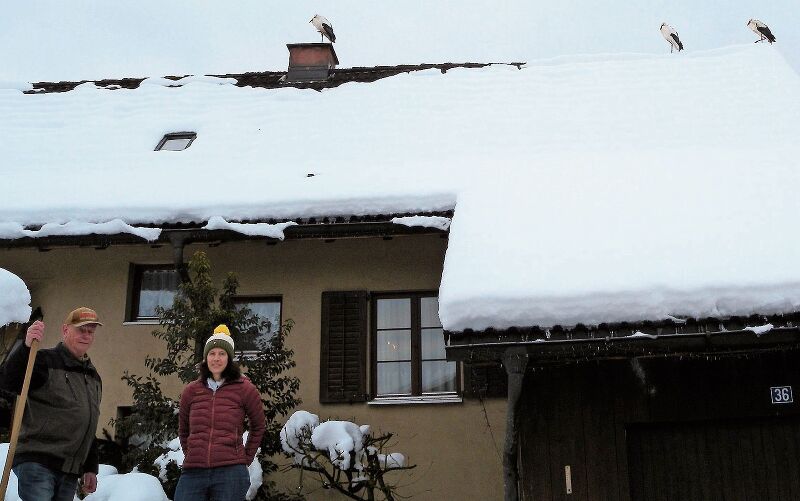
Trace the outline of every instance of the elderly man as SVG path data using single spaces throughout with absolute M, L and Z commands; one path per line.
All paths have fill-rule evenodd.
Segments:
M 82 475 L 84 493 L 94 492 L 97 484 L 98 459 L 95 438 L 101 395 L 101 379 L 86 353 L 93 343 L 96 328 L 101 325 L 96 312 L 90 308 L 79 307 L 68 314 L 62 327 L 63 341 L 53 348 L 38 350 L 36 357 L 18 445 L 13 462 L 13 470 L 18 479 L 18 494 L 23 501 L 72 501 L 76 491 L 78 480 Z M 31 345 L 34 339 L 42 340 L 45 325 L 37 320 L 27 329 L 25 341 L 8 356 L 1 385 L 10 391 L 20 393 Z

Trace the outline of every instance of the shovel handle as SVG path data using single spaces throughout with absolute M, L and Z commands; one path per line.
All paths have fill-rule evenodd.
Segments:
M 17 443 L 20 431 L 21 424 L 33 369 L 39 344 L 38 339 L 33 339 L 31 345 L 21 392 L 16 399 L 11 430 L 10 440 L 1 482 L 0 483 L 0 501 L 4 500 Z

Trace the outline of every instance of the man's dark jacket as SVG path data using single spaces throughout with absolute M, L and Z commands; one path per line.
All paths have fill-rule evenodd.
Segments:
M 102 389 L 101 379 L 88 357 L 79 360 L 71 354 L 63 343 L 59 343 L 55 348 L 38 350 L 36 357 L 18 443 L 13 463 L 14 467 L 22 462 L 36 462 L 57 471 L 77 475 L 87 472 L 98 473 L 98 459 L 95 439 Z M 21 343 L 7 358 L 2 376 L 2 388 L 20 394 L 30 348 Z

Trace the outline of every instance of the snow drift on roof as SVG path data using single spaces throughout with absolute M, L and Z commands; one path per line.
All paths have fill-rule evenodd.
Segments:
M 796 221 L 800 208 L 800 149 L 792 136 L 800 133 L 800 79 L 767 50 L 743 48 L 716 53 L 711 58 L 643 60 L 635 64 L 608 62 L 584 73 L 577 67 L 554 68 L 551 75 L 563 78 L 561 88 L 544 87 L 548 99 L 528 111 L 543 114 L 541 126 L 526 127 L 534 144 L 554 135 L 546 127 L 573 133 L 552 148 L 529 149 L 525 160 L 512 169 L 500 169 L 479 187 L 461 190 L 453 219 L 440 294 L 440 317 L 448 330 L 587 324 L 664 319 L 671 315 L 697 317 L 781 313 L 800 310 L 800 267 Z

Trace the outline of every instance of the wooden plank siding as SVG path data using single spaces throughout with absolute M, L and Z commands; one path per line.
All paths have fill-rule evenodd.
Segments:
M 750 501 L 800 499 L 797 470 L 800 458 L 797 454 L 797 445 L 800 440 L 800 417 L 777 418 L 749 418 L 745 420 L 678 423 L 633 426 L 629 428 L 629 452 L 631 476 L 631 498 L 636 501 L 701 500 L 733 500 Z M 758 448 L 740 446 L 745 442 L 760 438 L 768 438 Z M 686 464 L 697 466 L 695 470 L 689 469 Z
M 791 385 L 795 393 L 800 391 L 800 351 L 778 351 L 737 357 L 654 358 L 631 360 L 593 361 L 558 367 L 535 367 L 527 373 L 521 404 L 520 433 L 520 498 L 529 501 L 582 500 L 591 501 L 630 501 L 672 499 L 703 500 L 800 500 L 800 410 L 800 403 L 771 404 L 769 387 Z M 572 494 L 566 494 L 565 465 L 572 471 Z

